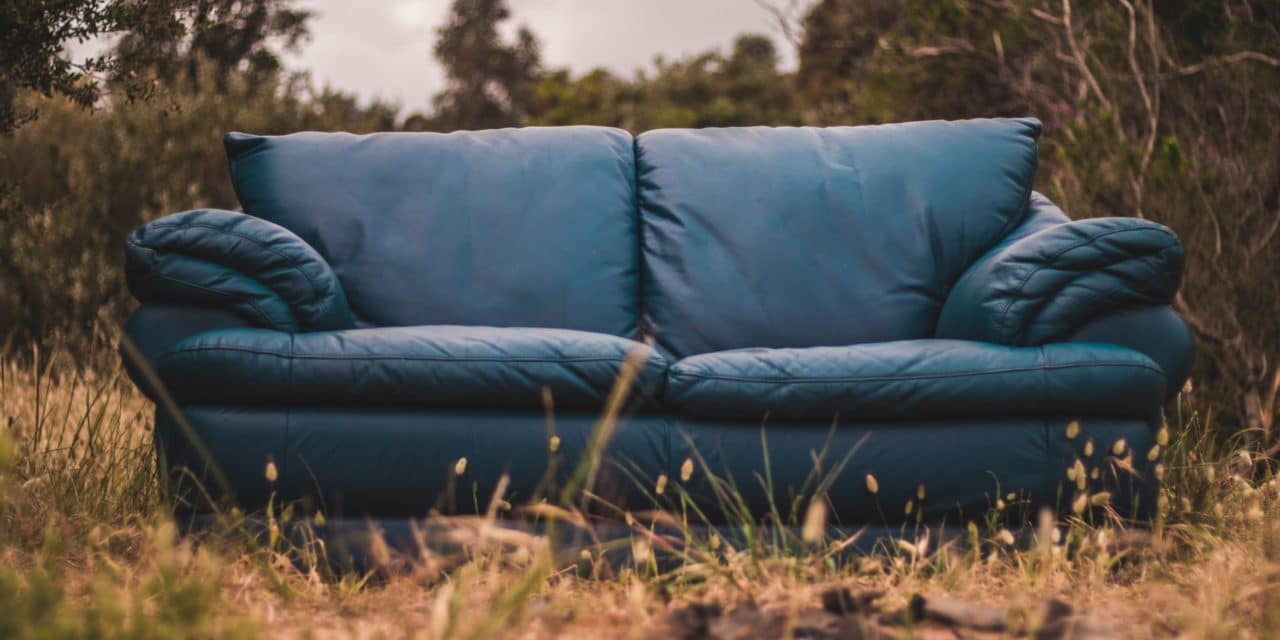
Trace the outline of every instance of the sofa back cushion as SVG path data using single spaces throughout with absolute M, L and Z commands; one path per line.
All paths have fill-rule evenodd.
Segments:
M 832 128 L 741 128 L 650 131 L 637 138 L 638 191 L 643 232 L 645 321 L 665 351 L 678 357 L 733 348 L 832 346 L 930 337 L 949 287 L 973 261 L 1019 223 L 1026 211 L 1035 167 L 1040 123 L 1033 119 L 996 119 Z
M 288 228 L 314 247 L 330 263 L 346 291 L 358 326 L 446 324 L 564 328 L 630 336 L 638 330 L 639 242 L 635 206 L 633 138 L 624 131 L 599 127 L 562 127 L 449 133 L 385 133 L 366 135 L 306 132 L 283 136 L 228 135 L 225 140 L 234 186 L 246 212 Z

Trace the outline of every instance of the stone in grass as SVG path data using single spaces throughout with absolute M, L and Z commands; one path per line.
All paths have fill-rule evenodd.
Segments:
M 911 600 L 909 608 L 917 620 L 929 621 L 949 626 L 961 627 L 981 631 L 1004 631 L 1007 627 L 1007 612 L 1006 608 L 971 602 L 945 595 L 935 595 L 925 596 L 917 593 Z
M 1034 634 L 1035 640 L 1113 640 L 1122 637 L 1114 632 L 1094 615 L 1076 612 L 1070 604 L 1058 598 L 1052 598 L 1046 602 L 1039 627 Z
M 890 632 L 878 629 L 867 615 L 836 615 L 827 610 L 811 607 L 792 612 L 781 609 L 764 609 L 752 601 L 744 600 L 726 609 L 716 603 L 698 603 L 673 609 L 667 617 L 664 633 L 653 637 L 718 640 L 739 640 L 788 637 L 812 640 L 859 640 L 897 637 Z
M 884 595 L 884 591 L 874 590 L 868 590 L 855 593 L 846 588 L 838 587 L 824 591 L 821 595 L 821 601 L 823 609 L 828 612 L 837 615 L 866 614 L 874 612 L 873 602 Z

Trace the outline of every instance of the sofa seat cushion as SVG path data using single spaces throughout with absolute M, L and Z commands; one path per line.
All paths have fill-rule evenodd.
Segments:
M 704 354 L 680 360 L 669 368 L 665 401 L 674 411 L 696 417 L 792 420 L 845 418 L 1012 417 L 1062 415 L 1144 418 L 1163 401 L 1165 379 L 1162 370 L 1149 357 L 1123 346 L 1093 343 L 1063 343 L 1032 347 L 1012 347 L 958 340 L 912 340 L 850 346 L 788 349 L 742 349 Z
M 632 396 L 651 401 L 661 389 L 666 366 L 661 356 L 645 344 L 609 335 L 559 329 L 456 326 L 420 326 L 303 333 L 243 328 L 208 331 L 181 341 L 157 359 L 158 374 L 177 400 L 184 403 L 291 404 L 362 406 L 407 406 L 431 408 L 543 410 L 543 388 L 549 389 L 555 409 L 597 409 L 602 408 L 628 356 L 638 365 Z

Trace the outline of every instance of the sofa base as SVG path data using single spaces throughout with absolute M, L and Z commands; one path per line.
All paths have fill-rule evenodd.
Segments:
M 1093 419 L 1081 421 L 1078 435 L 1068 439 L 1067 419 L 854 422 L 849 424 L 759 424 L 689 420 L 654 414 L 624 416 L 612 431 L 588 507 L 603 515 L 658 508 L 688 514 L 692 522 L 719 525 L 747 521 L 789 525 L 801 522 L 810 496 L 820 492 L 828 499 L 832 525 L 983 522 L 995 507 L 1004 521 L 1024 522 L 1044 506 L 1066 514 L 1077 491 L 1067 472 L 1079 458 L 1090 477 L 1085 481 L 1090 495 L 1109 491 L 1112 512 L 1127 519 L 1150 519 L 1158 487 L 1147 455 L 1154 443 L 1154 421 Z M 268 504 L 299 503 L 304 511 L 321 510 L 328 517 L 423 517 L 429 514 L 483 514 L 502 475 L 509 479 L 503 499 L 516 506 L 545 499 L 556 502 L 597 427 L 598 416 L 586 414 L 533 414 L 371 409 L 188 406 L 183 417 L 200 444 L 191 443 L 182 424 L 161 413 L 156 417 L 159 452 L 181 514 L 211 512 L 210 500 L 254 511 Z M 661 496 L 656 490 L 662 473 L 667 479 Z M 1122 454 L 1114 454 L 1118 440 L 1124 441 Z

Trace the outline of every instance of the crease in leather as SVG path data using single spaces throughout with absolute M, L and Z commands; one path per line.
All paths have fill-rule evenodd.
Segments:
M 1098 233 L 1062 250 L 1058 253 L 1050 257 L 1042 264 L 1033 269 L 1023 278 L 1009 298 L 1004 310 L 1000 315 L 999 325 L 1007 330 L 1009 313 L 1014 304 L 1023 296 L 1023 292 L 1030 281 L 1039 273 L 1044 270 L 1055 266 L 1053 263 L 1072 251 L 1094 245 L 1101 239 L 1125 233 L 1138 233 L 1150 231 L 1150 228 L 1117 229 Z M 1163 252 L 1166 248 L 1161 247 L 1149 252 L 1138 253 L 1131 255 L 1116 255 L 1116 261 L 1105 265 L 1103 269 L 1128 261 L 1140 261 Z M 1176 246 L 1178 240 L 1172 233 L 1168 233 Z M 1096 268 L 1091 268 L 1088 272 L 1103 270 Z M 1060 269 L 1070 269 L 1066 265 Z
M 1079 363 L 1057 364 L 1046 363 L 1040 366 L 983 370 L 973 370 L 950 373 L 848 377 L 826 377 L 806 378 L 786 377 L 785 382 L 789 384 L 805 383 L 852 382 L 867 382 L 938 379 L 979 376 L 1088 367 L 1135 367 L 1145 369 L 1163 375 L 1163 371 L 1158 366 L 1132 362 L 1110 361 L 1093 361 Z M 675 370 L 678 363 L 671 368 L 671 376 L 682 376 L 716 380 L 726 380 L 778 384 L 779 377 L 761 377 L 733 376 L 718 374 L 705 374 Z
M 218 234 L 240 238 L 253 244 L 262 250 L 272 254 L 286 261 L 286 265 L 300 274 L 310 284 L 313 296 L 327 303 L 331 300 L 326 298 L 312 276 L 302 269 L 298 260 L 285 255 L 274 249 L 260 240 L 250 235 L 221 228 L 211 224 L 199 223 L 188 223 L 182 224 L 160 220 L 149 225 L 151 230 L 166 229 L 181 230 L 199 228 L 208 230 Z
M 443 326 L 425 326 L 295 334 L 258 329 L 236 329 L 201 333 L 179 343 L 157 358 L 158 369 L 166 379 L 174 379 L 173 394 L 183 402 L 292 402 L 347 403 L 484 408 L 499 406 L 521 409 L 542 409 L 542 387 L 550 388 L 557 407 L 601 409 L 629 353 L 641 348 L 647 355 L 638 373 L 636 392 L 642 402 L 654 402 L 664 385 L 665 363 L 660 354 L 644 344 L 615 336 L 570 330 Z M 272 391 L 273 379 L 280 379 L 285 392 Z M 214 378 L 233 378 L 214 385 Z
M 226 302 L 247 312 L 253 320 L 271 328 L 286 330 L 316 330 L 349 328 L 352 321 L 341 284 L 327 264 L 311 247 L 282 227 L 241 213 L 201 208 L 172 215 L 141 226 L 126 240 L 126 276 L 131 289 L 140 300 L 153 302 L 180 301 L 200 303 Z M 192 291 L 200 291 L 219 300 L 206 300 Z
M 723 416 L 741 418 L 766 415 L 785 420 L 819 419 L 837 414 L 852 419 L 895 417 L 1035 416 L 1075 411 L 1082 415 L 1144 417 L 1160 402 L 1166 386 L 1164 371 L 1144 354 L 1118 345 L 1069 343 L 1031 347 L 1013 347 L 961 341 L 922 340 L 862 345 L 792 349 L 752 349 L 703 354 L 678 361 L 668 369 L 667 404 L 674 411 L 702 417 Z
M 281 307 L 287 315 L 283 317 L 275 317 L 263 310 L 259 303 L 246 296 L 220 290 L 166 275 L 160 272 L 153 272 L 144 276 L 149 279 L 158 279 L 170 282 L 176 286 L 192 288 L 219 299 L 234 303 L 248 306 L 253 313 L 247 320 L 256 321 L 263 326 L 291 330 L 297 327 L 296 321 L 292 316 L 292 311 L 285 307 Z M 157 295 L 157 298 L 165 296 Z
M 1180 283 L 1183 260 L 1181 247 L 1172 232 L 1160 225 L 1144 220 L 1125 218 L 1096 218 L 1051 225 L 1008 239 L 970 266 L 948 295 L 938 321 L 935 337 L 977 340 L 1014 345 L 1035 345 L 1060 340 L 1093 319 L 1120 309 L 1170 304 Z M 1057 209 L 1040 197 L 1036 206 Z

